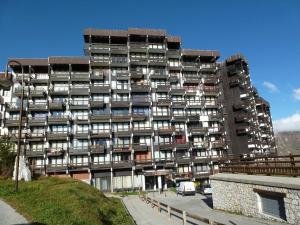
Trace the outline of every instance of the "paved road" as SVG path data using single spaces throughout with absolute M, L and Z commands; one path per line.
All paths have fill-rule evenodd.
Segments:
M 172 192 L 167 192 L 166 196 L 163 194 L 159 195 L 158 193 L 153 193 L 149 194 L 149 197 L 153 198 L 169 205 L 188 212 L 192 213 L 223 223 L 230 225 L 262 225 L 260 224 L 278 225 L 287 224 L 285 223 L 279 223 L 262 219 L 255 218 L 238 215 L 233 214 L 220 211 L 212 209 L 212 202 L 211 197 L 206 197 L 200 194 L 196 194 L 196 196 L 185 196 L 177 195 Z
M 28 223 L 26 219 L 18 213 L 10 206 L 6 203 L 4 201 L 0 200 L 0 225 L 27 225 Z
M 156 208 L 152 208 L 151 206 L 140 200 L 138 196 L 129 196 L 123 198 L 123 201 L 129 212 L 132 216 L 138 225 L 182 225 L 182 222 L 179 222 L 179 220 L 170 220 L 166 215 L 158 213 Z

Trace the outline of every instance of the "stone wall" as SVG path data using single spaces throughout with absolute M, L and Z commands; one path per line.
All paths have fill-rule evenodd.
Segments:
M 286 222 L 293 224 L 300 224 L 300 178 L 274 177 L 264 176 L 229 174 L 225 174 L 221 173 L 210 177 L 211 180 L 213 203 L 214 208 L 239 214 L 273 220 L 284 221 L 279 218 L 262 213 L 260 198 L 256 190 L 280 193 L 285 196 L 284 201 L 286 218 Z

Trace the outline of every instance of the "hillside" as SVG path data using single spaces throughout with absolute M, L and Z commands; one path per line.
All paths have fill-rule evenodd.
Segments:
M 278 153 L 279 155 L 296 154 L 300 155 L 300 132 L 292 131 L 294 132 L 281 132 L 275 133 L 276 142 L 278 150 Z
M 91 186 L 79 181 L 70 178 L 66 179 L 58 178 L 43 178 L 39 180 L 25 183 L 23 182 L 20 183 L 20 189 L 19 193 L 14 193 L 14 183 L 11 181 L 5 181 L 0 179 L 0 197 L 10 204 L 29 220 L 35 223 L 51 225 L 117 225 L 121 224 L 128 225 L 132 224 L 130 218 L 119 199 L 111 198 L 107 198 L 100 192 Z

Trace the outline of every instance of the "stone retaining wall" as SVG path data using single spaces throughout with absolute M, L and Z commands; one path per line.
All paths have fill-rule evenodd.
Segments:
M 285 221 L 292 224 L 300 224 L 300 178 L 273 177 L 267 176 L 244 175 L 232 174 L 225 174 L 221 173 L 210 177 L 211 180 L 213 203 L 215 209 L 223 210 L 239 214 L 256 217 L 280 221 L 284 221 L 282 219 L 262 213 L 260 197 L 259 193 L 264 193 L 264 191 L 278 194 L 283 195 L 286 219 Z

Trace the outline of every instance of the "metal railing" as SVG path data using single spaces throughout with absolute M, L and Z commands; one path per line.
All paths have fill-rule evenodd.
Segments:
M 165 212 L 169 218 L 169 219 L 176 218 L 182 220 L 183 225 L 187 225 L 188 223 L 195 224 L 201 224 L 220 225 L 225 225 L 225 224 L 218 222 L 215 221 L 200 215 L 191 213 L 174 207 L 159 201 L 151 198 L 148 196 L 144 195 L 140 195 L 140 199 L 146 203 L 146 204 L 150 204 L 152 208 L 156 207 L 157 208 L 157 212 L 160 213 Z

